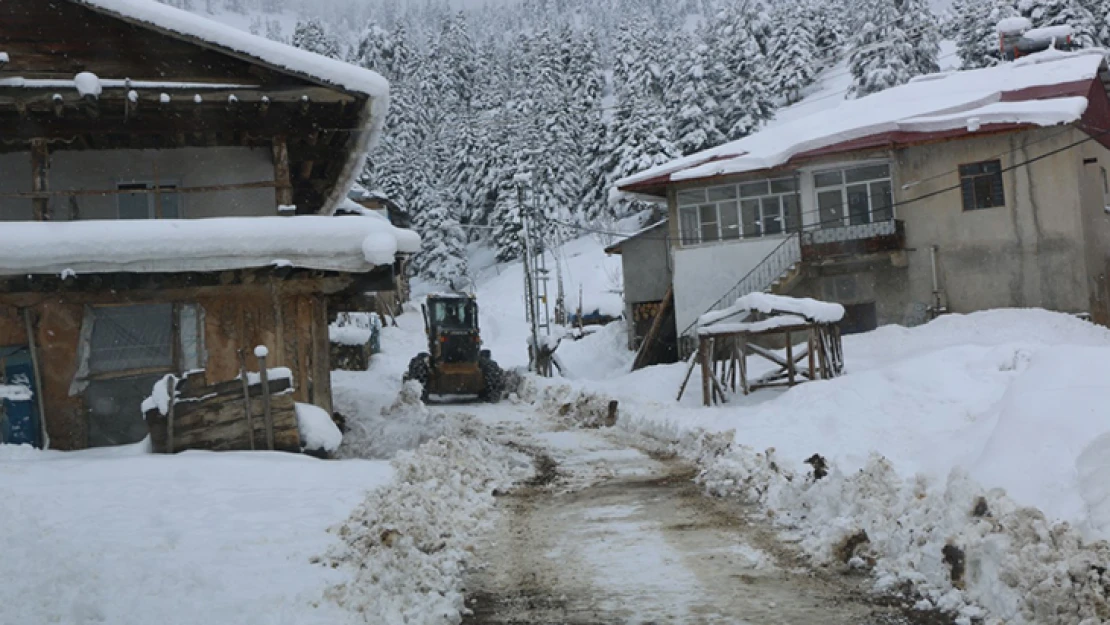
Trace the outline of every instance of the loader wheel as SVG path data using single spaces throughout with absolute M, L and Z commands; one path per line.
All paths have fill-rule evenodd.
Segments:
M 480 395 L 480 399 L 493 403 L 499 402 L 502 398 L 504 391 L 504 386 L 503 371 L 496 362 L 489 358 L 488 352 L 485 352 L 479 360 L 478 365 L 483 377 L 484 389 Z
M 428 384 L 430 376 L 430 354 L 426 353 L 420 353 L 410 361 L 407 371 L 403 377 L 404 381 L 413 380 L 420 382 L 422 386 L 422 390 L 421 401 L 427 401 L 429 396 Z

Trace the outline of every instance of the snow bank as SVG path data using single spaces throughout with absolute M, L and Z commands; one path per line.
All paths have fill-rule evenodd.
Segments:
M 298 267 L 332 271 L 365 272 L 381 265 L 391 265 L 397 252 L 411 253 L 420 250 L 420 236 L 376 219 L 349 217 L 298 216 L 294 217 L 262 217 L 179 220 L 120 220 L 64 222 L 13 222 L 0 229 L 0 272 L 8 276 L 33 273 L 58 274 L 68 270 L 78 273 L 213 271 L 269 266 L 279 261 Z
M 296 403 L 295 408 L 299 431 L 303 448 L 309 451 L 325 451 L 329 453 L 335 452 L 342 442 L 343 436 L 328 412 L 321 408 L 312 404 Z
M 365 623 L 459 624 L 465 611 L 464 580 L 467 565 L 472 561 L 477 538 L 491 526 L 495 491 L 508 488 L 516 477 L 521 478 L 530 471 L 528 459 L 511 457 L 505 449 L 483 438 L 445 437 L 427 443 L 413 452 L 402 452 L 392 463 L 396 478 L 388 487 L 373 491 L 345 523 L 334 530 L 342 543 L 328 552 L 327 565 L 352 576 L 352 580 L 332 586 L 327 595 L 341 606 L 358 612 Z
M 872 572 L 881 589 L 892 592 L 911 582 L 929 606 L 957 613 L 963 624 L 982 617 L 984 623 L 1072 624 L 1109 614 L 1110 579 L 1105 572 L 1110 558 L 1110 490 L 1104 477 L 1110 466 L 1110 423 L 1104 406 L 1110 393 L 1110 331 L 1072 316 L 1040 310 L 998 310 L 965 315 L 947 315 L 918 328 L 885 327 L 870 333 L 843 337 L 849 374 L 833 380 L 807 383 L 787 391 L 759 392 L 713 409 L 674 406 L 673 395 L 684 371 L 681 365 L 651 368 L 595 386 L 621 399 L 620 427 L 677 443 L 683 454 L 698 461 L 709 492 L 758 500 L 818 561 Z M 804 461 L 817 452 L 831 467 L 829 476 L 816 481 Z
M 622 187 L 662 176 L 672 181 L 687 180 L 767 169 L 785 164 L 793 157 L 805 152 L 888 132 L 930 132 L 967 127 L 967 116 L 979 117 L 989 124 L 995 120 L 1036 125 L 1052 125 L 1077 121 L 1085 109 L 1072 97 L 1030 98 L 1002 103 L 1004 95 L 1033 87 L 1058 85 L 1095 79 L 1103 60 L 1103 50 L 1090 50 L 1067 53 L 1051 50 L 1026 57 L 1021 62 L 1007 63 L 991 68 L 946 73 L 929 80 L 918 80 L 858 99 L 844 101 L 837 107 L 779 124 L 736 141 L 666 163 L 618 181 L 615 186 Z
M 343 521 L 364 498 L 366 491 L 386 485 L 394 474 L 388 463 L 361 461 L 324 462 L 300 455 L 264 452 L 185 452 L 174 455 L 150 455 L 142 444 L 77 452 L 44 451 L 0 445 L 0 526 L 9 531 L 0 532 L 0 623 L 109 623 L 116 625 L 289 622 L 301 625 L 331 625 L 350 622 L 351 614 L 324 599 L 327 588 L 344 580 L 347 572 L 314 565 L 310 561 L 335 543 L 327 528 Z

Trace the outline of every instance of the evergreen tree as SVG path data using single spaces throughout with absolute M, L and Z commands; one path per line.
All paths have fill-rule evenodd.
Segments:
M 1019 15 L 1011 0 L 959 0 L 953 5 L 955 35 L 958 54 L 964 69 L 972 69 L 993 66 L 1003 62 L 996 25 L 1002 20 Z
M 425 196 L 418 201 L 423 205 L 422 210 L 414 217 L 414 226 L 422 236 L 422 251 L 414 258 L 412 269 L 424 278 L 435 284 L 445 286 L 453 290 L 464 290 L 469 282 L 466 249 L 466 236 L 456 217 L 434 188 L 427 187 Z
M 721 79 L 719 72 L 721 66 L 713 63 L 707 45 L 699 44 L 677 58 L 675 76 L 672 81 L 669 107 L 673 114 L 673 128 L 672 135 L 675 139 L 675 146 L 681 154 L 691 154 L 723 143 L 726 139 L 721 130 L 723 124 L 720 107 L 714 96 L 714 92 Z
M 1018 7 L 1023 15 L 1031 20 L 1035 27 L 1043 27 L 1065 25 L 1070 26 L 1073 31 L 1072 41 L 1081 47 L 1093 47 L 1099 45 L 1099 34 L 1101 25 L 1096 25 L 1095 16 L 1078 0 L 1020 0 Z
M 787 103 L 793 103 L 801 99 L 801 90 L 814 81 L 817 72 L 816 61 L 818 54 L 811 22 L 807 18 L 807 14 L 797 5 L 783 5 L 772 15 L 771 60 L 771 70 L 772 78 L 769 86 L 773 94 Z
M 765 29 L 764 18 L 759 14 L 733 8 L 719 14 L 714 22 L 718 26 L 707 33 L 708 44 L 716 60 L 715 69 L 720 78 L 716 85 L 716 98 L 722 108 L 722 132 L 728 140 L 739 139 L 755 131 L 774 114 L 773 96 L 768 83 L 771 74 L 767 71 L 767 61 L 758 43 Z
M 313 18 L 308 20 L 298 22 L 293 35 L 292 44 L 296 47 L 325 56 L 332 58 L 340 58 L 339 45 L 335 38 L 328 34 L 320 20 Z
M 873 0 L 870 7 L 871 21 L 866 22 L 854 40 L 850 61 L 853 83 L 850 93 L 860 97 L 908 82 L 914 76 L 939 71 L 937 60 L 939 34 L 934 17 L 923 0 Z
M 846 40 L 844 19 L 849 11 L 842 0 L 800 0 L 800 10 L 807 25 L 813 37 L 813 44 L 816 49 L 817 58 L 821 60 L 823 66 L 831 65 L 839 56 Z

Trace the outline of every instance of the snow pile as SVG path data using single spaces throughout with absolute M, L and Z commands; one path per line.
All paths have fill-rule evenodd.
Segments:
M 114 625 L 287 622 L 302 625 L 330 625 L 351 622 L 349 613 L 325 600 L 325 590 L 344 579 L 346 573 L 311 564 L 311 559 L 335 543 L 327 528 L 343 521 L 365 497 L 365 491 L 388 484 L 393 473 L 388 463 L 360 461 L 324 462 L 303 455 L 263 452 L 185 452 L 173 455 L 152 455 L 145 444 L 62 453 L 0 444 L 0 526 L 10 531 L 0 532 L 0 623 L 110 623 Z
M 617 182 L 618 189 L 661 177 L 672 182 L 767 169 L 780 166 L 803 153 L 891 132 L 930 132 L 965 128 L 969 117 L 978 117 L 985 123 L 1012 122 L 1046 126 L 1077 121 L 1086 109 L 1086 97 L 1081 107 L 1073 96 L 1083 96 L 1062 88 L 1055 98 L 1011 95 L 1021 90 L 1094 80 L 1103 61 L 1103 51 L 1093 50 L 1065 53 L 1051 50 L 991 68 L 953 72 L 915 81 L 858 99 L 844 101 L 835 108 L 775 125 L 741 139 L 651 168 Z
M 845 475 L 833 466 L 831 474 L 821 479 L 789 472 L 778 462 L 772 449 L 761 453 L 745 446 L 717 447 L 709 454 L 701 453 L 702 474 L 698 477 L 710 493 L 720 496 L 738 496 L 762 503 L 778 523 L 788 528 L 818 563 L 867 570 L 875 577 L 877 591 L 900 592 L 908 583 L 923 597 L 917 607 L 958 614 L 958 624 L 980 619 L 989 625 L 1005 623 L 1051 625 L 1099 622 L 1108 612 L 1110 547 L 1105 541 L 1088 542 L 1069 524 L 1050 521 L 1037 509 L 1020 507 L 1000 489 L 986 491 L 958 469 L 939 485 L 921 475 L 904 481 L 887 459 L 875 455 L 861 471 Z
M 1070 25 L 1064 24 L 1059 25 L 1039 27 L 1027 30 L 1024 34 L 1024 38 L 1037 41 L 1053 42 L 1056 44 L 1064 44 L 1074 33 L 1073 29 Z
M 633 432 L 676 442 L 676 449 L 702 466 L 701 478 L 710 492 L 758 501 L 819 561 L 872 572 L 881 590 L 895 592 L 908 583 L 926 598 L 921 607 L 960 613 L 962 624 L 989 614 L 986 623 L 1076 623 L 1110 614 L 1107 539 L 1110 528 L 1110 489 L 1104 477 L 1110 465 L 1110 420 L 1106 419 L 1105 398 L 1110 396 L 1110 331 L 1068 315 L 1036 310 L 999 310 L 966 315 L 947 315 L 918 328 L 889 327 L 843 339 L 850 373 L 834 380 L 804 384 L 788 391 L 754 394 L 717 409 L 690 409 L 672 404 L 683 366 L 651 368 L 596 387 L 622 399 L 619 425 Z M 656 404 L 650 398 L 661 379 L 671 380 Z M 814 453 L 829 475 L 814 481 Z
M 362 346 L 367 344 L 371 341 L 372 335 L 372 329 L 353 326 L 340 326 L 333 323 L 329 327 L 329 342 L 347 346 Z
M 998 23 L 996 29 L 999 34 L 1020 34 L 1033 28 L 1033 24 L 1028 18 L 1022 17 L 1010 17 L 1002 19 Z
M 0 384 L 0 400 L 17 401 L 30 401 L 33 395 L 31 390 L 26 385 L 20 384 Z
M 269 266 L 279 260 L 297 267 L 334 271 L 365 272 L 382 265 L 392 265 L 397 253 L 411 253 L 420 250 L 420 237 L 412 231 L 396 228 L 378 219 L 299 216 L 195 219 L 191 220 L 137 220 L 9 223 L 0 232 L 0 273 L 11 275 L 34 273 L 57 274 L 69 269 L 78 273 L 214 271 Z
M 496 490 L 508 488 L 528 463 L 521 459 L 513 459 L 504 448 L 479 437 L 440 437 L 411 452 L 402 452 L 392 463 L 396 478 L 388 487 L 373 491 L 344 524 L 334 530 L 343 543 L 328 552 L 327 564 L 353 576 L 352 580 L 333 586 L 327 595 L 341 606 L 359 613 L 365 623 L 458 624 L 466 610 L 464 603 L 464 577 L 468 563 L 472 562 L 476 539 L 490 527 Z
M 400 451 L 414 449 L 427 442 L 443 436 L 458 436 L 462 428 L 459 422 L 442 412 L 429 410 L 421 400 L 422 388 L 419 382 L 409 380 L 402 388 L 393 404 L 380 409 L 377 415 L 370 412 L 374 407 L 366 404 L 356 405 L 347 418 L 346 424 L 348 431 L 338 452 L 339 457 L 390 459 Z
M 103 88 L 97 75 L 90 72 L 80 72 L 74 78 L 74 86 L 82 98 L 97 98 L 102 94 Z
M 310 451 L 324 451 L 330 453 L 335 452 L 339 447 L 343 439 L 343 435 L 332 419 L 328 412 L 315 405 L 302 403 L 295 403 L 295 410 L 303 449 Z

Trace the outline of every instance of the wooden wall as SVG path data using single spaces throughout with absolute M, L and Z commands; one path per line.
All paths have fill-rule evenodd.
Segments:
M 237 349 L 246 348 L 248 368 L 258 370 L 253 347 L 266 344 L 270 351 L 268 367 L 290 367 L 294 376 L 296 401 L 315 404 L 331 412 L 332 406 L 326 305 L 321 295 L 301 284 L 295 290 L 276 282 L 272 285 L 237 285 L 158 291 L 100 292 L 0 295 L 0 346 L 28 344 L 22 310 L 29 309 L 32 313 L 48 432 L 52 448 L 64 450 L 81 449 L 87 447 L 88 427 L 83 394 L 69 395 L 78 367 L 80 334 L 86 306 L 170 302 L 200 304 L 204 311 L 205 346 L 207 357 L 205 370 L 208 383 L 234 379 L 239 371 Z

